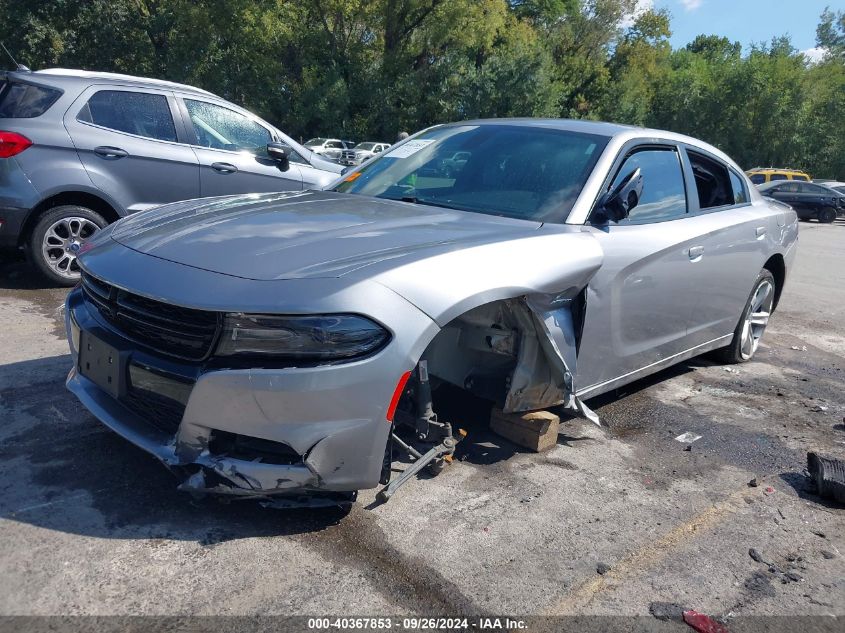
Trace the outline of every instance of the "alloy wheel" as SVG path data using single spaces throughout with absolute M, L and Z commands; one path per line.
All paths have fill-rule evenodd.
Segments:
M 774 286 L 770 281 L 764 280 L 758 286 L 751 300 L 749 310 L 743 325 L 740 352 L 742 359 L 747 360 L 753 356 L 757 349 L 770 317 L 774 299 Z
M 60 218 L 46 230 L 42 243 L 42 255 L 44 260 L 53 271 L 61 277 L 72 279 L 79 276 L 79 267 L 77 261 L 77 257 L 82 244 L 90 237 L 99 230 L 99 226 L 87 218 L 75 216 Z

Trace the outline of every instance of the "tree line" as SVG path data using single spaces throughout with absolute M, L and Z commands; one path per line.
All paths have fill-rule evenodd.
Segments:
M 480 117 L 532 116 L 598 119 L 667 129 L 696 136 L 723 149 L 745 168 L 774 165 L 805 169 L 815 177 L 845 178 L 845 13 L 826 10 L 819 18 L 816 43 L 827 51 L 820 62 L 811 62 L 783 36 L 744 49 L 727 38 L 703 34 L 681 50 L 670 48 L 671 18 L 665 11 L 636 12 L 636 0 L 28 0 L 0 0 L 0 39 L 20 61 L 35 69 L 60 66 L 151 76 L 196 85 L 249 108 L 298 139 L 319 135 L 392 142 L 400 130 L 412 132 L 435 123 Z

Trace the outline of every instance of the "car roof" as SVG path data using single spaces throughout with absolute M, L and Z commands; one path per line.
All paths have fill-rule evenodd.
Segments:
M 704 150 L 723 160 L 738 169 L 740 168 L 729 156 L 717 148 L 699 139 L 670 131 L 606 122 L 578 119 L 522 118 L 497 118 L 462 121 L 446 124 L 450 126 L 471 125 L 513 125 L 546 128 L 567 131 L 578 132 L 611 138 L 617 138 L 623 142 L 640 139 L 655 139 L 687 144 Z
M 213 93 L 193 86 L 157 79 L 105 72 L 58 68 L 51 68 L 30 72 L 19 72 L 8 74 L 24 80 L 29 79 L 35 80 L 44 79 L 59 86 L 63 85 L 99 83 L 112 83 L 116 85 L 129 85 L 141 87 L 152 87 L 165 88 L 216 97 Z
M 480 119 L 454 122 L 447 125 L 453 126 L 472 125 L 512 125 L 548 128 L 569 131 L 575 131 L 603 136 L 612 137 L 622 132 L 646 129 L 627 125 L 587 120 L 539 118 L 496 118 L 494 119 Z

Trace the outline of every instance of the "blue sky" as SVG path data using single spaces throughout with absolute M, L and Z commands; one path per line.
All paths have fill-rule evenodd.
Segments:
M 833 10 L 845 9 L 845 1 L 841 0 L 640 0 L 640 6 L 652 4 L 655 8 L 668 10 L 671 14 L 672 46 L 676 48 L 683 47 L 701 33 L 725 36 L 732 41 L 739 41 L 745 47 L 754 42 L 769 42 L 773 36 L 789 34 L 795 47 L 801 51 L 815 47 L 815 31 L 820 15 L 827 5 Z

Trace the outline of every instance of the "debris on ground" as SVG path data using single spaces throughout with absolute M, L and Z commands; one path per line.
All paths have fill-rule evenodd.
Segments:
M 683 451 L 688 452 L 689 452 L 692 450 L 692 446 L 689 444 L 684 447 Z
M 820 554 L 826 559 L 832 559 L 836 557 L 836 553 L 833 552 L 829 550 L 820 550 Z
M 808 409 L 812 412 L 824 412 L 828 411 L 828 407 L 823 405 L 815 405 L 811 407 Z
M 792 571 L 789 571 L 785 573 L 786 580 L 787 579 L 794 582 L 799 582 L 803 581 L 803 577 L 796 573 Z
M 807 349 L 808 349 L 806 345 L 800 346 L 801 347 L 793 345 L 791 348 L 792 350 L 801 351 L 807 351 Z
M 748 486 L 751 487 L 757 487 L 759 486 L 759 482 L 756 476 L 748 482 Z
M 687 624 L 700 633 L 729 633 L 728 629 L 722 624 L 710 617 L 694 610 L 687 610 L 683 612 L 683 619 Z
M 733 373 L 738 374 L 740 373 L 739 370 L 729 367 L 723 367 L 723 370 L 729 373 Z
M 526 496 L 521 499 L 521 503 L 529 503 L 536 499 L 540 498 L 542 494 L 542 492 L 538 492 L 531 495 Z
M 768 495 L 772 494 L 776 491 L 775 490 L 772 486 L 768 486 L 764 489 L 764 493 Z
M 662 602 L 651 602 L 649 606 L 649 613 L 654 617 L 662 621 L 677 620 L 681 620 L 683 617 L 684 607 L 676 603 Z
M 688 431 L 674 438 L 678 442 L 686 444 L 690 444 L 702 438 L 702 436 Z
M 818 495 L 823 498 L 831 499 L 840 503 L 845 503 L 845 462 L 837 459 L 826 457 L 814 452 L 807 452 L 807 468 L 810 477 L 815 483 Z
M 750 548 L 748 554 L 749 552 L 749 555 L 754 561 L 759 562 L 767 562 L 763 560 L 762 556 L 759 551 L 754 548 Z
M 603 575 L 607 573 L 611 570 L 611 566 L 605 563 L 601 562 L 596 565 L 596 570 L 599 575 Z

